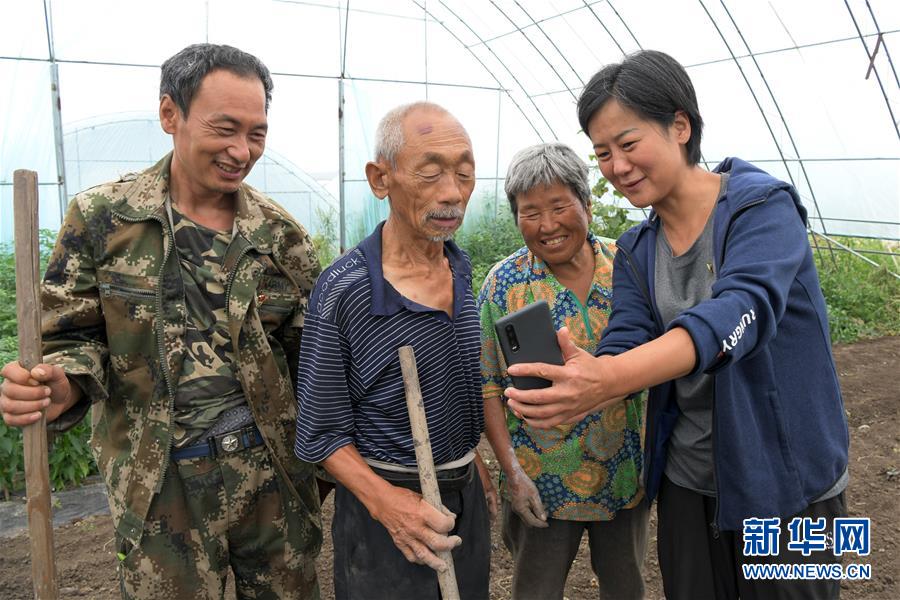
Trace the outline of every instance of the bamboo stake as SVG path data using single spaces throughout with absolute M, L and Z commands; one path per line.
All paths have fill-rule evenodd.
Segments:
M 404 383 L 405 392 L 423 497 L 427 502 L 440 511 L 443 507 L 436 477 L 427 423 L 413 348 L 409 346 L 404 346 L 399 349 L 400 362 Z M 442 597 L 443 600 L 460 600 L 451 551 L 438 551 L 437 556 L 447 564 L 447 571 L 437 573 Z
M 34 171 L 16 170 L 14 174 L 14 203 L 17 315 L 18 319 L 19 363 L 27 370 L 33 369 L 42 359 L 40 318 L 41 320 L 38 226 L 38 208 L 37 175 Z M 58 598 L 57 578 L 53 545 L 53 537 L 47 444 L 46 418 L 43 414 L 39 421 L 24 427 L 23 434 L 28 519 L 31 548 L 31 560 L 34 597 L 41 600 Z

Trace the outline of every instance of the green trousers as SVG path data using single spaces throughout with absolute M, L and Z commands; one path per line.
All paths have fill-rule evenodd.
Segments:
M 176 600 L 181 599 L 223 598 L 229 568 L 233 574 L 238 598 L 318 600 L 320 596 L 314 562 L 321 543 L 321 533 L 313 524 L 320 516 L 298 501 L 273 468 L 265 445 L 216 458 L 203 457 L 170 462 L 161 491 L 154 497 L 141 539 L 135 547 L 123 539 L 117 540 L 122 598 Z

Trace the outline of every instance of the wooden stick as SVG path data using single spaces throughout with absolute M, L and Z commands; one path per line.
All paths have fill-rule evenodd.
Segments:
M 39 261 L 37 175 L 34 171 L 16 170 L 14 174 L 14 200 L 16 287 L 19 351 L 19 362 L 26 369 L 32 369 L 42 361 L 41 334 L 40 274 Z M 43 414 L 39 420 L 23 429 L 28 522 L 31 546 L 31 560 L 34 597 L 41 600 L 58 598 L 57 578 L 53 545 L 53 531 L 51 517 L 51 497 L 47 448 L 46 418 Z
M 437 481 L 424 406 L 420 388 L 414 352 L 412 346 L 404 346 L 399 349 L 400 361 L 404 384 L 406 398 L 422 491 L 424 499 L 439 511 L 443 508 Z M 460 600 L 452 555 L 451 551 L 438 551 L 437 556 L 447 564 L 447 571 L 437 573 L 443 600 Z

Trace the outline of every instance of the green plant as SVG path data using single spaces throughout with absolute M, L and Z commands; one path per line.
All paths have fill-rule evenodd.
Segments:
M 70 430 L 56 437 L 49 455 L 51 485 L 58 489 L 71 485 L 78 485 L 85 477 L 97 471 L 88 444 L 90 435 L 89 418 Z M 11 244 L 1 244 L 0 249 L 0 366 L 18 358 L 17 324 L 15 292 L 15 264 L 14 251 Z M 0 420 L 0 490 L 7 499 L 10 493 L 23 488 L 24 478 L 21 429 L 6 426 Z M 42 273 L 45 269 L 57 235 L 50 230 L 40 230 L 39 244 Z
M 88 416 L 67 432 L 56 437 L 53 441 L 52 450 L 49 456 L 49 468 L 50 480 L 55 489 L 62 489 L 70 485 L 75 486 L 80 485 L 85 478 L 97 471 L 89 445 L 90 435 L 90 416 Z
M 475 294 L 477 295 L 488 272 L 496 263 L 505 258 L 524 245 L 521 234 L 508 210 L 501 210 L 499 215 L 485 215 L 477 219 L 456 235 L 456 241 L 462 249 L 466 251 L 472 261 L 472 283 Z
M 17 335 L 15 268 L 14 248 L 11 243 L 0 244 L 0 337 L 5 338 Z M 56 233 L 42 228 L 39 232 L 40 273 L 44 272 L 55 242 Z
M 319 223 L 319 227 L 317 233 L 311 237 L 313 245 L 318 257 L 321 268 L 324 269 L 332 263 L 337 257 L 338 253 L 337 228 L 337 214 L 331 207 L 324 209 L 320 207 L 315 207 L 315 213 Z
M 11 492 L 22 487 L 23 467 L 23 460 L 22 437 L 19 429 L 9 427 L 0 420 L 0 484 L 5 500 L 9 500 Z
M 609 181 L 601 176 L 591 191 L 595 198 L 592 203 L 592 220 L 589 228 L 595 235 L 612 239 L 616 239 L 636 223 L 628 218 L 628 213 L 626 209 L 601 202 L 602 198 L 609 192 Z M 613 189 L 612 194 L 616 199 L 625 197 L 617 190 Z M 590 160 L 595 161 L 596 157 L 592 155 Z
M 900 334 L 900 281 L 888 272 L 897 272 L 897 266 L 888 255 L 865 254 L 880 266 L 876 267 L 847 252 L 836 249 L 830 252 L 827 242 L 819 239 L 815 258 L 823 293 L 827 304 L 832 342 L 850 342 L 866 338 Z M 837 238 L 841 244 L 859 250 L 885 250 L 885 244 L 879 241 L 844 238 Z

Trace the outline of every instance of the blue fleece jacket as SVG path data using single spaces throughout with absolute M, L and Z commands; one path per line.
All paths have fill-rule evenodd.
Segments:
M 826 309 L 807 236 L 805 211 L 794 188 L 739 158 L 727 158 L 714 171 L 730 173 L 726 192 L 718 202 L 714 222 L 715 274 L 711 297 L 689 309 L 667 324 L 663 324 L 655 303 L 654 266 L 659 221 L 655 214 L 620 237 L 615 261 L 612 312 L 596 354 L 619 354 L 655 338 L 674 327 L 682 327 L 691 335 L 697 354 L 695 371 L 714 375 L 713 434 L 714 471 L 718 496 L 716 524 L 722 530 L 740 530 L 744 518 L 778 516 L 785 518 L 801 511 L 836 482 L 847 466 L 849 437 L 830 341 Z M 679 413 L 672 382 L 651 388 L 648 402 L 644 476 L 649 499 L 655 498 L 665 466 L 668 439 Z

